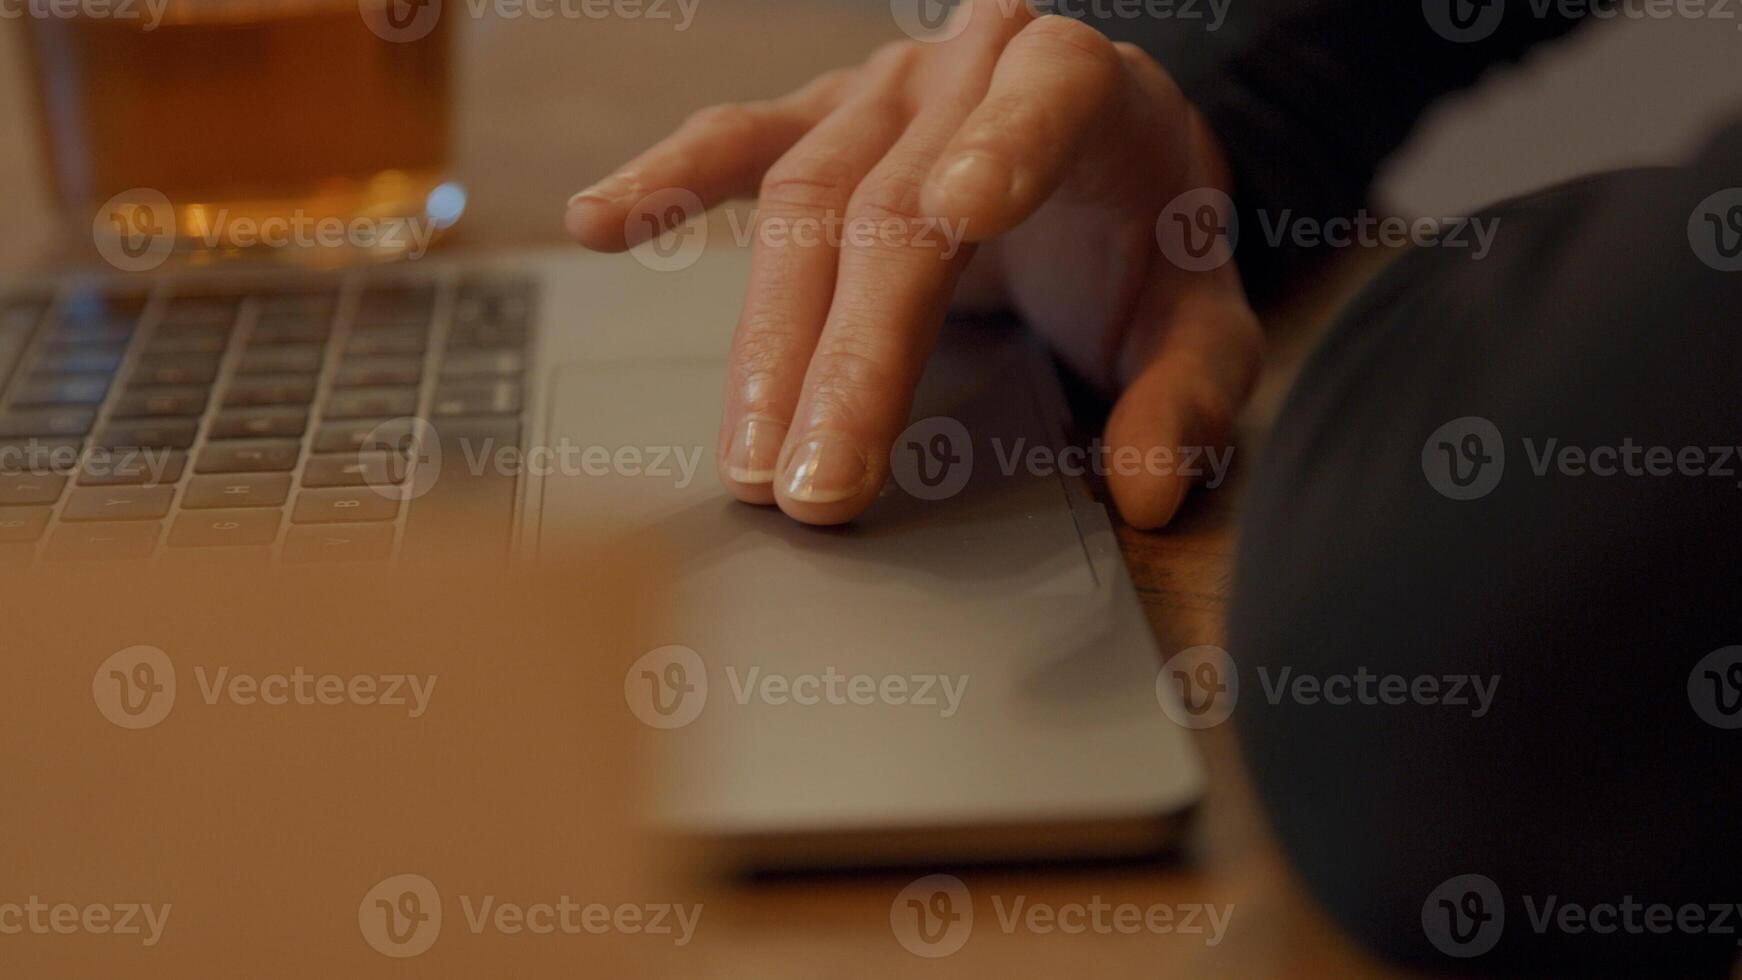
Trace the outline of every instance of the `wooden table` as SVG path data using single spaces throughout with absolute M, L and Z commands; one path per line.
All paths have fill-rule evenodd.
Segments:
M 882 876 L 717 885 L 705 947 L 685 960 L 685 974 L 749 977 L 1031 976 L 1036 977 L 1368 975 L 1380 970 L 1351 949 L 1299 893 L 1274 846 L 1241 769 L 1232 734 L 1225 726 L 1199 734 L 1210 772 L 1210 791 L 1182 861 L 1165 865 L 969 873 L 967 881 L 976 894 L 1026 895 L 1031 902 L 1233 903 L 1235 910 L 1227 938 L 1216 948 L 1182 936 L 1046 936 L 982 929 L 960 954 L 936 962 L 909 955 L 892 938 L 887 910 L 905 878 Z M 739 5 L 702 6 L 691 30 L 681 33 L 654 24 L 594 21 L 470 21 L 461 25 L 455 171 L 473 195 L 460 239 L 471 246 L 546 243 L 561 240 L 559 216 L 565 198 L 705 103 L 773 95 L 826 68 L 856 60 L 895 31 L 881 3 L 839 7 L 765 0 Z M 1165 650 L 1223 641 L 1238 478 L 1232 486 L 1195 496 L 1174 527 L 1156 535 L 1121 528 L 1120 539 L 1152 624 Z M 20 31 L 0 30 L 0 179 L 8 192 L 0 201 L 0 271 L 67 254 L 40 180 L 19 53 Z M 1245 421 L 1239 458 L 1249 458 L 1303 351 L 1366 263 L 1358 262 L 1271 316 L 1271 364 Z

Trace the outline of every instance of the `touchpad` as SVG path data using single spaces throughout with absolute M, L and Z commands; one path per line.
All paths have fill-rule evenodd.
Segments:
M 680 577 L 714 599 L 746 588 L 761 596 L 814 596 L 850 586 L 872 592 L 956 599 L 1092 593 L 1097 586 L 1062 479 L 1046 462 L 1053 447 L 1048 416 L 1033 372 L 1042 368 L 1016 332 L 996 340 L 977 330 L 972 344 L 944 342 L 916 395 L 913 419 L 928 421 L 911 429 L 891 459 L 901 478 L 890 480 L 871 509 L 849 525 L 825 529 L 800 525 L 773 508 L 742 504 L 725 491 L 716 473 L 716 450 L 724 366 L 717 360 L 692 360 L 577 364 L 558 367 L 549 408 L 540 525 L 544 537 L 575 529 L 625 533 L 680 559 Z

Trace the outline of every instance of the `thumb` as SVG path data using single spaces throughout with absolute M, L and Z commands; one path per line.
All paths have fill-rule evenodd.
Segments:
M 1236 285 L 1232 290 L 1217 288 L 1176 297 L 1158 318 L 1142 317 L 1157 328 L 1135 330 L 1125 353 L 1125 376 L 1131 379 L 1109 417 L 1104 435 L 1109 491 L 1126 523 L 1145 530 L 1164 526 L 1174 517 L 1194 481 L 1206 476 L 1219 483 L 1232 459 L 1231 437 L 1234 418 L 1249 396 L 1261 361 L 1262 335 L 1258 322 Z

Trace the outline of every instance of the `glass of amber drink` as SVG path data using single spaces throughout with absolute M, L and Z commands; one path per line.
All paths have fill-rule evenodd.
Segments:
M 262 252 L 319 265 L 365 257 L 414 258 L 460 216 L 465 194 L 447 175 L 451 112 L 449 30 L 436 4 L 388 0 L 137 0 L 130 4 L 63 5 L 27 20 L 43 142 L 58 201 L 71 227 L 89 230 L 103 256 L 122 268 L 147 268 L 176 254 L 199 259 Z

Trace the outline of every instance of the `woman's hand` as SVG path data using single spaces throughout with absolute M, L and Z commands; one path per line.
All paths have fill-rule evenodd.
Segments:
M 782 234 L 757 234 L 747 295 L 733 343 L 719 453 L 721 476 L 734 495 L 818 525 L 847 521 L 871 505 L 888 475 L 890 448 L 906 424 L 914 388 L 952 298 L 1015 308 L 1078 372 L 1120 395 L 1105 432 L 1109 487 L 1123 518 L 1139 527 L 1158 527 L 1172 518 L 1191 481 L 1151 451 L 1222 445 L 1258 371 L 1262 335 L 1225 250 L 1207 260 L 1165 245 L 1170 234 L 1213 233 L 1225 215 L 1227 177 L 1213 138 L 1171 79 L 1142 51 L 1061 16 L 1034 17 L 1022 3 L 969 0 L 953 14 L 968 21 L 945 43 L 905 42 L 884 47 L 859 68 L 833 72 L 778 100 L 703 109 L 668 138 L 570 202 L 567 225 L 588 248 L 611 251 L 633 246 L 636 206 L 660 190 L 687 189 L 709 205 L 758 193 L 758 228 L 778 221 Z

